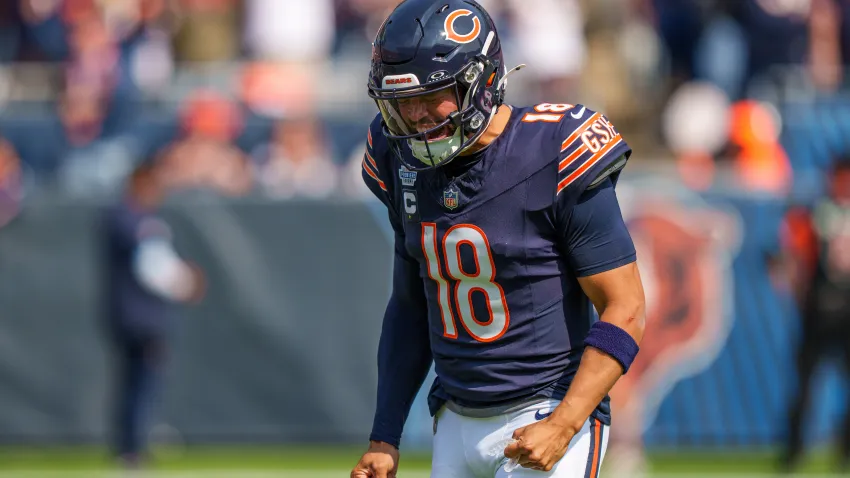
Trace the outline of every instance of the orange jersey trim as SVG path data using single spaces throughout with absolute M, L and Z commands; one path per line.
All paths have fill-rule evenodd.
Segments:
M 574 171 L 565 178 L 559 182 L 556 195 L 560 193 L 564 189 L 581 176 L 616 146 L 622 142 L 622 136 L 618 134 L 606 145 L 603 148 L 588 159 Z
M 366 173 L 376 181 L 382 190 L 387 191 L 387 188 L 385 184 L 379 177 L 376 172 L 372 170 L 367 161 L 365 155 L 362 162 L 362 166 Z

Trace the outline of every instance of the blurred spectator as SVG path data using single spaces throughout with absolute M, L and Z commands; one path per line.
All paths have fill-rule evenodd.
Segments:
M 19 0 L 20 13 L 25 25 L 26 35 L 41 52 L 48 58 L 52 60 L 66 59 L 68 55 L 68 47 L 66 25 L 61 14 L 62 0 Z
M 241 72 L 239 91 L 242 100 L 248 108 L 261 115 L 272 117 L 279 117 L 305 115 L 315 111 L 316 105 L 315 91 L 316 85 L 314 70 L 297 63 L 261 62 L 254 62 L 244 66 Z
M 812 0 L 812 7 L 809 19 L 809 49 L 808 54 L 810 75 L 815 86 L 820 90 L 832 92 L 836 90 L 841 83 L 843 75 L 841 63 L 842 58 L 841 29 L 841 12 L 836 3 L 845 3 L 840 0 Z
M 0 2 L 0 64 L 18 59 L 23 38 L 17 3 L 12 1 Z
M 576 98 L 579 77 L 583 70 L 588 56 L 585 32 L 585 14 L 579 0 L 479 0 L 495 21 L 501 38 L 508 69 L 519 63 L 527 64 L 527 74 L 516 79 L 524 85 L 519 92 L 515 90 L 512 94 L 522 96 L 522 102 L 535 103 L 565 101 L 579 102 Z
M 177 61 L 194 62 L 225 61 L 235 59 L 239 52 L 240 38 L 239 29 L 240 21 L 239 0 L 176 0 L 172 4 L 179 21 L 174 40 Z
M 781 126 L 778 112 L 770 105 L 750 100 L 742 100 L 733 105 L 731 111 L 730 140 L 732 144 L 732 155 L 737 178 L 746 190 L 769 192 L 783 194 L 787 193 L 791 185 L 792 177 L 791 167 L 786 153 L 779 141 Z
M 708 16 L 694 52 L 693 67 L 693 72 L 696 78 L 708 81 L 722 89 L 729 98 L 734 100 L 740 98 L 744 88 L 747 77 L 747 68 L 750 53 L 745 32 L 739 23 L 726 12 L 720 11 Z
M 47 145 L 57 157 L 51 161 L 56 163 L 58 177 L 64 189 L 75 194 L 95 194 L 112 191 L 129 171 L 135 152 L 130 141 L 124 137 L 129 127 L 127 123 L 130 119 L 116 105 L 112 71 L 80 64 L 69 66 L 66 89 L 62 92 L 57 107 L 61 128 L 55 143 Z M 32 137 L 33 141 L 43 141 L 44 138 Z
M 168 84 L 174 75 L 175 65 L 170 43 L 170 38 L 166 32 L 157 28 L 150 28 L 139 34 L 138 41 L 131 50 L 127 61 L 129 74 L 132 79 L 134 87 L 151 95 L 160 95 L 168 91 Z
M 333 193 L 338 181 L 338 170 L 332 159 L 319 121 L 311 116 L 280 120 L 276 125 L 270 142 L 257 148 L 251 156 L 256 165 L 258 184 L 266 194 L 279 198 L 299 197 L 326 198 Z
M 709 82 L 692 81 L 682 85 L 673 93 L 662 115 L 662 131 L 667 144 L 678 163 L 680 174 L 686 185 L 696 190 L 706 190 L 714 183 L 715 167 L 715 158 L 729 141 L 729 99 L 724 92 Z
M 113 450 L 128 468 L 142 467 L 147 449 L 147 436 L 162 380 L 176 314 L 173 302 L 190 302 L 200 300 L 204 286 L 203 277 L 198 268 L 180 258 L 173 248 L 170 228 L 155 213 L 167 192 L 160 167 L 152 163 L 144 163 L 135 168 L 129 179 L 127 190 L 118 203 L 109 208 L 104 218 L 104 229 L 106 276 L 106 323 L 115 352 L 118 376 L 113 417 L 114 435 Z
M 116 40 L 105 23 L 104 19 L 95 13 L 80 18 L 69 26 L 69 45 L 71 53 L 69 60 L 74 69 L 83 72 L 87 77 L 87 81 L 99 89 L 105 89 L 109 87 L 116 70 L 120 53 Z
M 512 46 L 517 50 L 513 56 L 515 63 L 527 63 L 534 80 L 530 87 L 537 97 L 533 102 L 556 101 L 568 100 L 576 96 L 576 81 L 584 66 L 587 54 L 584 32 L 584 15 L 577 0 L 508 0 L 507 4 L 510 9 L 510 30 L 513 34 L 513 43 L 508 45 L 508 50 Z
M 67 88 L 62 94 L 57 105 L 59 116 L 64 127 L 65 134 L 68 142 L 71 146 L 84 146 L 99 138 L 103 131 L 104 121 L 106 114 L 108 100 L 95 84 L 71 80 Z
M 0 227 L 3 227 L 16 217 L 20 210 L 21 204 L 24 194 L 24 179 L 21 162 L 11 143 L 0 137 Z
M 334 51 L 338 54 L 342 51 L 351 52 L 362 51 L 368 54 L 372 42 L 381 24 L 387 17 L 390 11 L 399 4 L 399 0 L 334 0 L 335 14 L 335 44 Z
M 186 100 L 181 115 L 182 135 L 161 153 L 161 160 L 168 175 L 171 186 L 183 188 L 195 188 L 210 189 L 228 195 L 235 196 L 247 193 L 252 186 L 252 176 L 250 164 L 244 154 L 233 143 L 242 128 L 242 117 L 238 106 L 223 95 L 210 91 L 200 91 L 193 94 Z
M 165 12 L 166 0 L 135 0 L 125 1 L 100 1 L 96 3 L 98 15 L 102 18 L 111 35 L 118 43 L 122 43 L 130 39 L 139 32 L 156 22 Z
M 340 191 L 347 197 L 358 199 L 370 199 L 373 195 L 368 187 L 363 180 L 363 163 L 366 159 L 365 154 L 367 143 L 364 141 L 356 145 L 344 163 L 340 170 Z
M 809 28 L 808 23 L 812 9 L 822 5 L 819 0 L 804 1 L 748 0 L 730 3 L 734 8 L 733 13 L 741 24 L 747 36 L 750 53 L 749 58 L 748 79 L 768 73 L 773 66 L 801 65 L 805 63 L 807 57 Z
M 169 27 L 166 11 L 166 0 L 133 0 L 127 1 L 98 2 L 92 14 L 102 26 L 115 50 L 115 82 L 122 100 L 126 96 L 133 96 L 137 87 L 142 89 L 164 84 L 170 75 L 173 65 Z M 82 19 L 74 22 L 75 25 L 83 23 Z
M 714 183 L 717 164 L 730 164 L 733 177 L 724 179 L 748 191 L 766 192 L 783 195 L 789 191 L 792 183 L 792 172 L 788 155 L 779 141 L 781 128 L 779 114 L 770 104 L 745 99 L 731 104 L 723 90 L 709 82 L 692 81 L 681 85 L 670 98 L 662 117 L 663 132 L 668 146 L 675 156 L 683 179 L 689 187 L 699 190 L 708 189 Z
M 81 16 L 70 26 L 69 44 L 71 56 L 66 67 L 65 86 L 58 105 L 60 117 L 65 128 L 66 136 L 71 146 L 83 146 L 99 138 L 103 132 L 104 123 L 118 77 L 118 64 L 120 52 L 102 18 L 93 12 L 89 15 Z
M 666 48 L 671 76 L 674 84 L 694 78 L 694 52 L 703 28 L 703 12 L 699 0 L 648 0 L 645 5 L 663 43 Z
M 674 88 L 681 82 L 696 79 L 711 81 L 723 89 L 732 100 L 737 100 L 748 94 L 745 89 L 778 80 L 794 66 L 805 66 L 815 86 L 831 92 L 841 82 L 842 28 L 841 15 L 850 15 L 845 0 L 742 0 L 734 2 L 689 0 L 637 0 L 655 26 L 665 47 L 669 63 L 671 82 Z
M 804 304 L 809 290 L 809 283 L 814 276 L 818 261 L 818 238 L 812 224 L 810 208 L 800 204 L 791 204 L 785 213 L 780 225 L 779 240 L 780 250 L 774 252 L 772 256 L 768 258 L 768 269 L 774 287 L 792 297 L 798 305 Z
M 245 5 L 246 12 L 244 37 L 248 52 L 256 59 L 290 62 L 314 63 L 326 60 L 330 52 L 334 36 L 334 12 L 331 0 L 316 0 L 293 2 L 286 2 L 278 0 L 246 0 Z
M 808 221 L 802 221 L 797 216 L 793 226 L 800 230 L 787 232 L 814 237 L 813 241 L 796 241 L 790 244 L 798 246 L 790 251 L 797 254 L 796 260 L 804 264 L 796 269 L 804 274 L 800 282 L 803 287 L 802 295 L 802 341 L 798 350 L 798 393 L 792 405 L 789 415 L 789 435 L 782 463 L 786 471 L 791 471 L 799 465 L 803 452 L 804 423 L 811 399 L 812 389 L 819 363 L 837 354 L 843 359 L 845 376 L 850 373 L 850 161 L 844 160 L 837 164 L 828 177 L 828 193 L 812 210 Z M 847 408 L 841 427 L 840 447 L 842 472 L 850 471 L 850 408 Z M 807 256 L 815 257 L 813 267 L 805 267 Z

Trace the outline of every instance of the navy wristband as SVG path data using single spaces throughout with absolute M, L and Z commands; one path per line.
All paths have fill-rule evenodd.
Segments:
M 607 322 L 599 321 L 592 325 L 590 330 L 584 342 L 587 345 L 596 348 L 609 355 L 619 362 L 623 369 L 623 373 L 626 373 L 634 360 L 639 350 L 639 347 L 633 338 L 623 329 L 613 324 Z

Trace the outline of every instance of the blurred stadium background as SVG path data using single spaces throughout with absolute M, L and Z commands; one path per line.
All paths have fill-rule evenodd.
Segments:
M 182 253 L 202 265 L 209 285 L 203 303 L 183 311 L 151 437 L 157 467 L 172 476 L 345 476 L 365 447 L 374 407 L 376 345 L 389 285 L 391 246 L 385 214 L 359 180 L 367 126 L 376 111 L 364 91 L 372 36 L 396 0 L 2 0 L 0 12 L 0 476 L 96 476 L 115 467 L 106 450 L 114 369 L 98 311 L 103 300 L 102 249 L 95 225 L 97 210 L 116 197 L 134 163 L 159 157 L 180 189 L 164 208 Z M 484 0 L 500 26 L 509 66 L 526 62 L 530 68 L 512 77 L 507 96 L 512 104 L 581 103 L 606 113 L 636 151 L 618 190 L 638 249 L 647 289 L 649 324 L 642 365 L 615 391 L 615 438 L 624 446 L 605 463 L 610 477 L 630 468 L 665 474 L 771 474 L 787 431 L 787 413 L 797 387 L 794 369 L 801 325 L 795 298 L 808 263 L 805 234 L 790 212 L 813 205 L 825 194 L 829 166 L 850 154 L 850 77 L 850 0 Z M 833 441 L 848 402 L 847 385 L 835 363 L 817 369 L 805 440 L 814 448 L 803 471 L 824 474 L 834 469 Z M 400 477 L 427 476 L 431 423 L 420 396 L 406 428 Z

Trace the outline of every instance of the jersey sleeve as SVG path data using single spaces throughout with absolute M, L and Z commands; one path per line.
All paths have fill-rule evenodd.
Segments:
M 558 206 L 568 210 L 577 201 L 584 191 L 598 186 L 606 178 L 610 178 L 615 186 L 619 174 L 631 155 L 631 149 L 612 123 L 602 114 L 591 110 L 582 105 L 577 105 L 566 113 L 566 121 L 562 121 L 560 150 L 557 167 L 557 186 L 554 192 Z
M 597 187 L 588 189 L 582 193 L 577 202 L 564 217 L 559 218 L 559 240 L 561 248 L 566 254 L 569 263 L 577 277 L 584 277 L 608 271 L 635 261 L 636 257 L 635 247 L 621 213 L 614 189 L 614 181 L 609 177 L 604 177 Z
M 382 441 L 398 447 L 400 443 L 402 432 L 412 404 L 430 369 L 432 359 L 427 318 L 427 304 L 418 262 L 406 251 L 404 231 L 400 215 L 394 201 L 391 153 L 381 131 L 379 115 L 367 131 L 367 143 L 362 165 L 364 181 L 375 196 L 387 207 L 389 219 L 394 231 L 394 253 L 392 291 L 384 314 L 378 352 L 378 379 L 377 400 L 370 440 Z
M 370 440 L 382 441 L 399 448 L 403 428 L 416 395 L 426 378 L 432 363 L 427 315 L 427 305 L 418 263 L 404 251 L 404 239 L 397 231 L 395 239 L 395 253 L 393 271 L 393 289 L 384 316 L 378 350 L 378 383 L 376 408 Z

